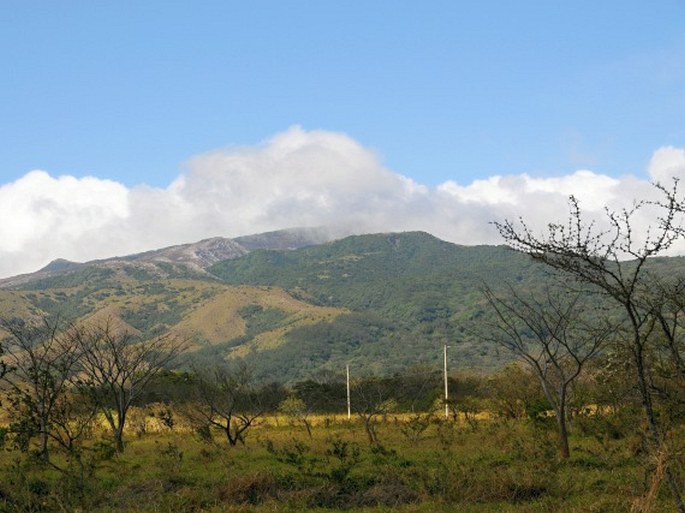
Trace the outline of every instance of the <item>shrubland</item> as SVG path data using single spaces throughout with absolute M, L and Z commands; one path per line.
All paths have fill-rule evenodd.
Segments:
M 102 412 L 89 418 L 87 427 L 70 448 L 51 439 L 49 462 L 42 457 L 39 435 L 17 429 L 11 409 L 5 410 L 0 458 L 0 511 L 39 511 L 146 512 L 171 511 L 220 512 L 321 511 L 404 511 L 527 512 L 676 511 L 663 485 L 663 463 L 648 450 L 648 434 L 641 421 L 639 405 L 630 394 L 620 394 L 616 402 L 607 401 L 603 392 L 607 381 L 600 366 L 588 373 L 570 410 L 570 459 L 560 458 L 553 415 L 533 374 L 514 364 L 495 374 L 456 373 L 449 376 L 453 395 L 449 418 L 445 419 L 439 378 L 426 385 L 419 396 L 411 397 L 417 374 L 387 378 L 371 377 L 353 383 L 351 419 L 346 416 L 340 383 L 310 382 L 291 387 L 255 386 L 241 380 L 243 395 L 236 406 L 235 418 L 252 411 L 251 423 L 232 444 L 219 427 L 201 423 L 189 411 L 195 400 L 189 392 L 198 380 L 193 374 L 160 373 L 149 386 L 167 391 L 164 402 L 148 402 L 161 396 L 152 394 L 133 405 L 127 416 L 125 451 L 120 451 Z M 387 405 L 373 419 L 374 438 L 369 437 L 365 425 L 368 406 L 360 395 L 363 391 Z M 675 421 L 670 437 L 674 452 L 683 450 L 683 425 Z M 259 394 L 280 399 L 264 403 Z M 412 390 L 400 389 L 405 379 Z M 502 384 L 508 384 L 507 394 L 501 394 Z M 243 378 L 233 374 L 234 385 Z M 81 419 L 74 412 L 73 425 Z

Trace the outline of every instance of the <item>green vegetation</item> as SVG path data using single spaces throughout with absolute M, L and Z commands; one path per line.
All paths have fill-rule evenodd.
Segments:
M 468 368 L 493 368 L 508 360 L 509 355 L 475 337 L 464 328 L 485 307 L 480 290 L 486 281 L 500 285 L 508 281 L 527 284 L 532 288 L 539 288 L 546 278 L 544 268 L 503 247 L 463 247 L 441 241 L 425 233 L 394 234 L 355 236 L 331 243 L 287 252 L 259 250 L 238 259 L 225 261 L 210 268 L 212 273 L 228 283 L 282 287 L 294 297 L 319 305 L 346 308 L 355 313 L 338 317 L 332 322 L 303 327 L 288 333 L 282 345 L 267 354 L 259 354 L 260 367 L 264 372 L 288 380 L 307 376 L 319 369 L 340 370 L 349 362 L 361 373 L 390 373 L 418 363 L 438 363 L 440 356 L 440 346 L 448 341 L 459 346 L 458 365 Z M 293 361 L 296 354 L 301 359 L 295 370 L 287 370 L 287 362 Z
M 0 290 L 0 306 L 5 317 L 39 318 L 47 315 L 72 320 L 104 315 L 121 319 L 131 330 L 160 335 L 167 333 L 179 334 L 197 342 L 190 349 L 193 360 L 207 362 L 242 359 L 254 367 L 257 379 L 293 382 L 311 377 L 322 371 L 341 372 L 348 363 L 356 375 L 394 373 L 418 364 L 440 365 L 442 344 L 452 345 L 453 365 L 467 369 L 495 369 L 512 360 L 512 355 L 494 342 L 478 335 L 480 324 L 490 315 L 481 289 L 487 284 L 496 295 L 502 293 L 507 282 L 535 294 L 554 278 L 544 266 L 504 247 L 463 247 L 441 241 L 423 232 L 357 236 L 326 244 L 285 251 L 256 250 L 243 257 L 226 261 L 209 268 L 216 279 L 197 279 L 198 274 L 179 264 L 125 262 L 112 267 L 82 266 L 48 278 L 26 283 L 14 291 Z M 649 262 L 654 271 L 665 275 L 683 272 L 684 258 L 655 258 Z M 168 278 L 185 274 L 196 279 Z
M 251 337 L 261 333 L 275 329 L 287 318 L 288 314 L 280 309 L 274 308 L 265 308 L 258 304 L 250 304 L 238 310 L 239 315 L 245 320 L 246 328 L 246 336 Z
M 82 287 L 86 285 L 96 286 L 105 283 L 115 275 L 115 271 L 111 269 L 94 267 L 84 267 L 51 277 L 43 278 L 33 281 L 29 284 L 21 286 L 20 289 L 29 290 L 66 289 L 74 287 Z
M 287 416 L 272 414 L 262 416 L 235 447 L 228 444 L 218 431 L 196 435 L 180 410 L 152 403 L 131 412 L 131 436 L 126 452 L 118 454 L 97 421 L 81 444 L 82 466 L 57 453 L 53 457 L 55 466 L 46 465 L 27 452 L 14 448 L 11 435 L 5 435 L 5 450 L 0 456 L 0 511 L 27 511 L 154 512 L 158 511 L 249 512 L 293 511 L 406 512 L 448 511 L 529 513 L 554 511 L 605 512 L 625 511 L 650 501 L 651 511 L 673 512 L 668 496 L 650 479 L 645 480 L 644 468 L 657 464 L 642 451 L 642 433 L 635 429 L 629 408 L 618 414 L 609 413 L 579 414 L 574 418 L 573 453 L 569 460 L 558 459 L 553 424 L 543 417 L 509 419 L 483 410 L 468 421 L 464 415 L 446 421 L 435 413 L 389 413 L 376 421 L 377 443 L 368 444 L 361 418 L 356 415 L 349 421 L 342 415 L 309 414 L 311 436 L 292 411 Z M 483 408 L 491 400 L 482 392 L 468 397 Z M 295 403 L 300 416 L 304 401 Z

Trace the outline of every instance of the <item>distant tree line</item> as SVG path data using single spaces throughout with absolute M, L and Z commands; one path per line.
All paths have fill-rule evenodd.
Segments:
M 51 451 L 57 448 L 78 462 L 96 417 L 104 419 L 114 451 L 124 452 L 131 409 L 163 405 L 155 414 L 171 427 L 175 417 L 181 415 L 189 422 L 198 436 L 210 440 L 218 433 L 231 446 L 243 442 L 248 431 L 266 414 L 281 413 L 302 424 L 311 435 L 310 415 L 344 415 L 347 411 L 347 383 L 343 374 L 320 372 L 312 378 L 285 386 L 279 383 L 256 383 L 245 365 L 179 369 L 172 366 L 174 360 L 186 346 L 185 341 L 164 337 L 143 338 L 117 328 L 112 321 L 83 325 L 47 321 L 35 326 L 14 318 L 0 323 L 5 334 L 0 370 L 5 409 L 11 422 L 2 431 L 4 442 L 34 453 L 46 463 L 51 463 Z M 475 425 L 482 411 L 507 419 L 530 419 L 537 422 L 549 422 L 549 411 L 559 414 L 559 406 L 545 388 L 539 374 L 526 367 L 515 364 L 491 374 L 467 373 L 449 374 L 450 401 L 447 405 L 451 416 Z M 424 415 L 437 419 L 445 407 L 442 369 L 419 366 L 392 375 L 353 377 L 349 382 L 351 413 L 362 422 L 370 443 L 378 444 L 377 423 L 390 416 L 403 414 Z M 571 422 L 589 403 L 612 413 L 636 401 L 627 385 L 605 371 L 609 355 L 589 361 L 582 376 L 577 368 L 570 367 L 573 379 L 566 382 L 553 381 L 564 393 L 564 420 Z M 605 394 L 605 384 L 611 380 L 614 395 Z

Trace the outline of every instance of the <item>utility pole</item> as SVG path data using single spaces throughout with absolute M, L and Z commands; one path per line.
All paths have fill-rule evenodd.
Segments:
M 447 362 L 447 348 L 448 348 L 447 344 L 444 344 L 444 390 L 445 412 L 445 419 L 449 421 L 449 409 L 448 402 L 449 396 L 448 385 Z
M 351 406 L 350 383 L 350 376 L 349 365 L 350 364 L 346 365 L 346 380 L 347 402 L 347 412 L 348 420 L 352 419 L 351 418 Z

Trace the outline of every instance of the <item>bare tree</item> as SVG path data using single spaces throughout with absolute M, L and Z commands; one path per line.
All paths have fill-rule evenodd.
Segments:
M 186 415 L 204 437 L 211 439 L 211 428 L 217 428 L 222 431 L 230 446 L 235 446 L 239 442 L 244 443 L 245 433 L 264 412 L 264 408 L 260 405 L 259 395 L 250 382 L 250 376 L 248 371 L 244 366 L 234 372 L 229 372 L 225 367 L 219 367 L 207 373 L 199 373 L 193 399 L 186 407 Z
M 87 394 L 101 409 L 111 429 L 117 452 L 124 452 L 124 431 L 129 410 L 135 400 L 139 397 L 156 374 L 171 363 L 186 346 L 185 341 L 169 336 L 162 336 L 149 339 L 143 339 L 127 331 L 115 328 L 114 323 L 110 320 L 100 324 L 83 326 L 73 334 L 72 341 L 79 348 L 81 355 L 78 368 L 79 372 L 77 383 L 79 390 Z
M 288 417 L 291 423 L 301 423 L 305 428 L 310 439 L 312 438 L 312 424 L 311 417 L 312 413 L 311 408 L 308 408 L 305 402 L 300 398 L 294 395 L 290 395 L 278 405 L 278 411 Z
M 393 386 L 393 381 L 377 377 L 367 377 L 367 378 L 355 380 L 352 386 L 352 402 L 353 408 L 357 414 L 362 420 L 369 443 L 376 446 L 379 442 L 376 427 L 378 421 L 378 417 L 394 411 L 397 407 L 397 397 L 402 391 Z
M 504 240 L 514 249 L 528 254 L 533 258 L 574 278 L 581 283 L 592 285 L 622 312 L 621 344 L 630 357 L 653 450 L 661 457 L 669 458 L 665 433 L 655 411 L 655 397 L 650 378 L 651 358 L 655 335 L 660 325 L 645 298 L 653 279 L 647 265 L 649 260 L 671 248 L 683 234 L 680 218 L 685 209 L 678 192 L 678 183 L 675 179 L 670 189 L 656 183 L 654 187 L 662 200 L 654 202 L 640 201 L 635 203 L 632 208 L 619 211 L 606 211 L 607 229 L 601 229 L 593 222 L 586 221 L 576 199 L 570 198 L 570 214 L 566 224 L 549 223 L 546 235 L 537 236 L 521 219 L 518 223 L 510 220 L 494 223 Z M 685 503 L 682 498 L 681 487 L 668 464 L 664 474 L 679 512 L 685 513 Z M 636 218 L 643 215 L 652 215 L 653 224 L 641 234 L 635 234 Z
M 534 376 L 528 367 L 516 362 L 507 365 L 497 373 L 489 376 L 485 386 L 489 404 L 489 409 L 501 417 L 507 419 L 520 419 L 526 416 L 534 404 L 538 402 L 542 395 L 540 390 L 539 379 Z M 512 386 L 513 382 L 517 386 Z
M 649 288 L 643 292 L 643 300 L 644 306 L 651 314 L 658 327 L 659 336 L 657 341 L 659 352 L 668 361 L 670 365 L 660 365 L 662 370 L 670 369 L 673 378 L 677 378 L 685 384 L 685 276 L 654 276 Z
M 73 327 L 63 329 L 59 320 L 52 321 L 44 320 L 42 324 L 34 325 L 16 319 L 0 321 L 0 326 L 8 335 L 5 344 L 5 354 L 3 358 L 3 374 L 2 379 L 9 389 L 9 400 L 14 411 L 13 428 L 26 445 L 35 434 L 39 437 L 39 455 L 45 462 L 49 462 L 49 442 L 60 405 L 64 402 L 69 383 L 74 374 L 80 351 L 70 343 Z
M 4 358 L 2 358 L 5 353 L 5 350 L 2 343 L 2 340 L 0 340 L 0 379 L 1 379 L 7 374 L 8 368 L 7 363 Z M 0 329 L 2 329 L 1 326 Z
M 488 287 L 483 292 L 494 315 L 494 322 L 481 328 L 481 335 L 503 346 L 527 364 L 539 381 L 546 398 L 554 411 L 558 428 L 560 455 L 565 459 L 570 457 L 567 416 L 569 399 L 572 387 L 583 370 L 587 362 L 595 356 L 614 330 L 610 325 L 592 326 L 584 318 L 586 310 L 581 293 L 570 294 L 566 291 L 553 291 L 547 288 L 543 302 L 535 297 L 525 297 L 509 286 L 507 296 L 498 296 Z

